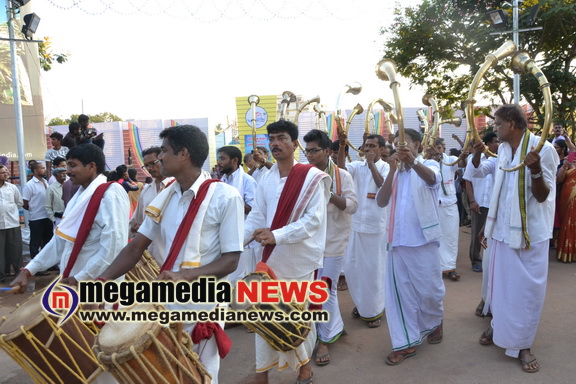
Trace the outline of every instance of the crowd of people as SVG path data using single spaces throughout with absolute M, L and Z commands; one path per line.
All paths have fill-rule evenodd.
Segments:
M 25 287 L 29 279 L 53 267 L 58 268 L 64 282 L 75 286 L 81 280 L 113 280 L 131 271 L 147 249 L 161 268 L 158 280 L 193 280 L 206 275 L 234 282 L 257 270 L 265 270 L 279 279 L 303 281 L 328 280 L 329 300 L 322 306 L 330 315 L 328 322 L 313 325 L 304 342 L 288 353 L 274 350 L 265 338 L 255 334 L 256 383 L 268 383 L 268 371 L 290 367 L 297 375 L 297 384 L 310 384 L 314 381 L 313 367 L 331 363 L 330 348 L 345 332 L 338 300 L 338 289 L 348 289 L 355 306 L 350 314 L 372 328 L 381 326 L 385 317 L 392 344 L 385 363 L 396 366 L 415 354 L 420 343 L 439 344 L 443 339 L 445 280 L 457 282 L 461 275 L 456 271 L 460 226 L 471 220 L 470 269 L 484 275 L 477 316 L 492 316 L 491 326 L 480 335 L 479 344 L 495 344 L 520 361 L 523 372 L 537 372 L 541 367 L 531 351 L 545 297 L 549 247 L 556 246 L 559 261 L 575 261 L 576 173 L 573 166 L 576 149 L 561 125 L 555 125 L 553 142 L 546 142 L 540 152 L 533 151 L 539 138 L 530 133 L 524 112 L 518 105 L 504 105 L 495 112 L 495 132 L 489 132 L 466 153 L 449 157 L 444 140 L 438 137 L 429 147 L 418 130 L 405 129 L 405 143 L 397 136 L 364 135 L 361 160 L 350 161 L 346 133 L 333 143 L 325 132 L 315 129 L 304 135 L 306 165 L 294 160 L 298 145 L 298 126 L 284 119 L 267 125 L 269 148 L 259 147 L 245 156 L 235 145 L 217 148 L 217 166 L 209 173 L 201 169 L 209 154 L 207 137 L 193 125 L 170 127 L 160 133 L 161 145 L 144 150 L 142 156 L 151 180 L 145 185 L 136 180 L 135 170 L 122 165 L 106 173 L 102 136 L 87 130 L 87 120 L 71 125 L 66 137 L 53 132 L 45 164 L 31 163 L 31 178 L 22 192 L 8 181 L 8 167 L 0 166 L 0 264 L 3 282 L 12 273 L 19 273 L 10 285 Z M 223 323 L 187 323 L 185 329 L 191 333 L 201 362 L 217 384 L 220 361 L 226 353 L 220 344 Z M 19 206 L 29 210 L 31 260 L 22 268 Z M 168 309 L 213 310 L 217 303 L 168 304 Z M 526 165 L 515 172 L 504 171 L 522 162 Z

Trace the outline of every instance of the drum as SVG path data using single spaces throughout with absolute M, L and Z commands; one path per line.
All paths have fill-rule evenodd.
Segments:
M 73 315 L 62 325 L 58 325 L 58 318 L 49 314 L 43 310 L 41 303 L 43 292 L 36 292 L 7 316 L 3 317 L 0 322 L 0 347 L 22 367 L 31 377 L 35 383 L 90 383 L 104 371 L 98 361 L 92 349 L 96 331 L 80 321 L 78 315 Z
M 284 352 L 290 351 L 295 349 L 304 342 L 311 329 L 312 323 L 300 321 L 301 322 L 248 322 L 242 323 L 247 327 L 257 333 L 266 340 L 273 349 Z M 271 304 L 253 303 L 246 306 L 240 305 L 235 300 L 237 295 L 233 295 L 233 301 L 230 306 L 234 310 L 278 311 L 283 312 L 287 314 L 293 311 L 304 311 L 307 307 L 303 304 L 278 302 L 277 304 Z M 268 274 L 263 272 L 254 272 L 243 278 L 249 285 L 251 281 L 256 281 L 273 280 Z
M 140 260 L 134 267 L 134 268 L 125 275 L 125 279 L 128 281 L 151 281 L 155 279 L 160 273 L 160 269 L 157 263 L 151 255 L 147 250 L 145 250 Z
M 193 343 L 189 335 L 174 328 L 163 327 L 158 322 L 110 322 L 105 324 L 96 338 L 93 349 L 100 363 L 121 383 L 139 384 L 144 383 L 160 383 L 173 384 L 188 383 L 207 384 L 211 383 L 211 377 L 199 361 L 198 356 L 192 349 Z M 122 310 L 135 311 L 160 311 L 165 310 L 161 306 L 149 304 L 143 304 Z

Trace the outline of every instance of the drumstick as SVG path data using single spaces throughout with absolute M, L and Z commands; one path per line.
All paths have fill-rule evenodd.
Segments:
M 12 293 L 16 294 L 18 293 L 22 293 L 21 290 L 21 286 L 16 286 L 12 287 L 2 287 L 0 288 L 0 292 Z
M 243 244 L 245 245 L 243 246 L 244 248 L 249 245 L 249 244 L 255 240 L 255 239 L 253 236 L 250 240 Z

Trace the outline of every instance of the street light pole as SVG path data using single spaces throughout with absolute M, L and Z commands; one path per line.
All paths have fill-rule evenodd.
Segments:
M 8 22 L 8 27 L 10 43 L 12 80 L 13 98 L 15 112 L 16 132 L 20 177 L 20 184 L 22 189 L 25 185 L 27 180 L 26 165 L 24 146 L 24 132 L 19 79 L 16 61 L 17 54 L 16 49 L 16 44 L 14 30 L 14 13 L 11 0 L 6 0 L 6 6 Z
M 519 16 L 518 12 L 519 0 L 513 0 L 513 40 L 516 46 L 519 47 Z M 513 85 L 514 103 L 519 105 L 520 91 L 520 74 L 515 73 L 513 79 Z

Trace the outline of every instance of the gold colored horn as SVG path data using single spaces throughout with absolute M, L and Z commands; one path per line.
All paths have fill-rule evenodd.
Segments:
M 424 125 L 424 132 L 422 140 L 422 143 L 427 143 L 430 131 L 429 133 L 429 122 L 427 117 L 424 113 L 423 108 L 422 110 L 421 108 L 417 110 L 417 114 L 419 119 Z
M 260 99 L 257 95 L 250 95 L 247 100 L 251 107 L 252 117 L 251 121 L 252 131 L 253 145 L 253 149 L 255 152 L 257 148 L 256 131 L 256 107 L 259 103 Z
M 517 49 L 516 45 L 512 40 L 508 40 L 503 44 L 494 52 L 487 55 L 484 62 L 476 73 L 471 85 L 467 99 L 463 103 L 465 107 L 465 114 L 467 122 L 467 129 L 465 141 L 462 151 L 463 155 L 466 152 L 472 140 L 477 142 L 482 141 L 476 128 L 474 117 L 474 105 L 476 101 L 474 97 L 480 83 L 488 69 L 497 65 L 499 60 L 500 60 L 515 53 Z M 485 153 L 489 156 L 497 157 L 497 155 L 489 151 L 486 146 Z M 462 154 L 456 161 L 448 165 L 453 165 L 459 162 L 463 158 Z
M 364 111 L 363 107 L 359 104 L 357 104 L 352 111 L 350 115 L 347 120 L 345 132 L 347 136 L 350 129 L 351 123 L 353 119 L 356 115 L 362 114 Z M 353 149 L 358 152 L 362 152 L 360 150 L 353 145 L 347 140 L 349 146 Z
M 404 127 L 404 122 L 403 111 L 399 94 L 399 87 L 400 85 L 396 77 L 397 68 L 395 62 L 392 60 L 384 58 L 376 65 L 376 75 L 382 80 L 391 82 L 390 87 L 392 90 L 394 97 L 394 102 L 396 110 L 396 115 L 398 130 L 399 146 L 406 146 Z
M 519 51 L 512 57 L 511 66 L 515 73 L 531 73 L 537 80 L 543 93 L 544 103 L 544 121 L 540 139 L 534 151 L 540 152 L 546 141 L 548 135 L 547 134 L 552 121 L 553 107 L 553 102 L 551 94 L 550 85 L 545 75 L 530 56 L 528 52 L 523 50 Z M 524 162 L 522 157 L 522 162 L 517 166 L 510 169 L 500 168 L 509 172 L 517 170 L 525 166 Z M 527 154 L 521 154 L 521 156 L 525 156 Z
M 314 103 L 313 109 L 316 113 L 316 117 L 315 122 L 316 129 L 321 130 L 320 120 L 324 121 L 323 122 L 324 132 L 328 134 L 326 119 L 326 113 L 321 108 L 319 102 L 315 104 Z
M 280 116 L 280 120 L 285 120 L 286 118 L 286 113 L 290 103 L 296 102 L 297 98 L 295 94 L 290 91 L 284 91 L 282 95 L 281 108 Z
M 374 119 L 373 109 L 376 104 L 380 104 L 383 108 L 385 114 L 388 113 L 392 112 L 393 108 L 394 107 L 382 99 L 378 97 L 378 99 L 373 100 L 369 105 L 367 109 L 365 124 L 365 132 L 369 133 L 370 131 L 369 124 L 370 126 L 370 120 Z M 388 117 L 386 120 L 388 121 Z
M 305 107 L 312 103 L 319 103 L 320 101 L 320 96 L 318 95 L 304 102 L 297 110 L 295 115 L 294 122 L 298 126 L 299 116 Z M 298 144 L 299 148 L 303 151 L 305 150 L 299 140 L 298 139 Z
M 440 125 L 444 124 L 448 124 L 453 125 L 457 127 L 460 127 L 462 123 L 462 118 L 460 117 L 456 117 L 449 119 L 440 121 Z
M 345 130 L 344 120 L 342 110 L 342 99 L 346 93 L 350 93 L 354 95 L 358 95 L 361 92 L 362 88 L 361 84 L 357 82 L 347 85 L 345 85 L 343 89 L 338 96 L 336 104 L 336 117 L 337 127 L 339 132 Z

